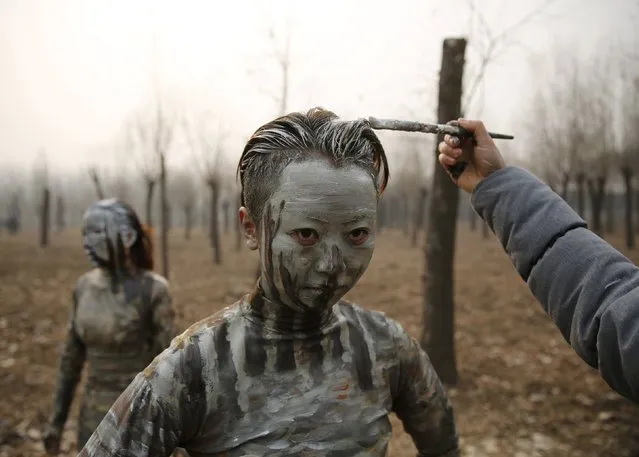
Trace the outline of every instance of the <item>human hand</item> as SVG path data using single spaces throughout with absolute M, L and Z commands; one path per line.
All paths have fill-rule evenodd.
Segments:
M 57 455 L 60 450 L 61 437 L 62 431 L 55 427 L 49 424 L 44 432 L 43 437 L 43 443 L 46 453 L 50 455 Z
M 505 166 L 503 158 L 482 122 L 477 120 L 470 120 L 461 119 L 450 123 L 460 126 L 474 136 L 462 139 L 449 135 L 445 135 L 444 141 L 439 144 L 438 149 L 440 153 L 438 158 L 441 165 L 448 171 L 447 167 L 453 166 L 461 161 L 467 161 L 468 163 L 462 174 L 454 181 L 458 186 L 468 193 L 472 193 L 476 186 L 489 175 Z

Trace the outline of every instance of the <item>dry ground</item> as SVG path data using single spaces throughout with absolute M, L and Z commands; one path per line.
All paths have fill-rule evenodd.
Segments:
M 482 240 L 480 233 L 471 233 L 462 229 L 458 243 L 456 266 L 457 335 L 456 340 L 461 383 L 449 391 L 456 410 L 465 456 L 639 456 L 639 408 L 612 393 L 593 370 L 580 361 L 541 310 L 494 239 Z M 83 255 L 78 234 L 72 232 L 53 235 L 52 245 L 44 250 L 37 248 L 35 234 L 25 234 L 15 238 L 0 235 L 0 456 L 41 456 L 40 430 L 49 412 L 59 343 L 63 337 L 73 282 L 89 266 Z M 187 243 L 177 231 L 171 239 L 171 280 L 180 329 L 234 301 L 251 287 L 256 258 L 254 253 L 243 250 L 239 255 L 233 252 L 233 235 L 228 235 L 223 266 L 213 266 L 204 235 L 198 234 Z M 362 280 L 347 298 L 365 306 L 384 311 L 401 322 L 413 335 L 418 336 L 420 328 L 422 249 L 412 249 L 400 233 L 386 232 L 380 236 L 373 262 Z M 415 456 L 415 451 L 410 440 L 393 418 L 396 429 L 391 450 L 391 456 Z M 68 425 L 64 448 L 69 450 L 74 439 L 72 419 Z M 629 256 L 638 261 L 639 252 L 630 252 Z

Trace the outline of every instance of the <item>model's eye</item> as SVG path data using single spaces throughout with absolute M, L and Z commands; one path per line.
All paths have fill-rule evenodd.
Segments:
M 302 229 L 295 230 L 292 234 L 293 238 L 295 238 L 297 242 L 303 246 L 311 246 L 315 244 L 319 239 L 319 234 L 313 229 L 306 228 Z
M 354 230 L 349 233 L 349 238 L 352 243 L 356 245 L 360 245 L 364 243 L 368 239 L 370 234 L 368 230 L 363 228 L 359 228 Z

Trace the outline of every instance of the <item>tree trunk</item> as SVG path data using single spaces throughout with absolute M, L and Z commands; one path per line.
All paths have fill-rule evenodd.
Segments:
M 586 219 L 585 212 L 585 181 L 586 181 L 584 173 L 578 173 L 575 179 L 576 184 L 577 188 L 577 211 L 580 216 L 584 219 Z
M 98 199 L 102 200 L 106 197 L 105 196 L 101 183 L 99 176 L 96 169 L 90 169 L 89 172 L 90 177 L 94 185 Z
M 428 191 L 426 187 L 421 187 L 419 193 L 417 200 L 417 207 L 415 213 L 415 218 L 412 236 L 411 241 L 411 246 L 413 247 L 417 246 L 418 233 L 421 233 L 422 229 L 424 225 L 424 215 L 427 201 L 428 197 Z
M 434 156 L 434 168 L 431 197 L 428 216 L 425 258 L 423 317 L 423 330 L 421 342 L 442 382 L 448 385 L 455 385 L 458 380 L 455 352 L 454 329 L 454 271 L 453 266 L 457 224 L 456 223 L 459 200 L 459 191 L 446 172 L 437 162 L 437 145 Z M 444 123 L 460 117 L 463 73 L 466 44 L 466 39 L 445 39 L 443 45 L 442 63 L 440 74 L 438 108 L 438 123 Z M 443 135 L 439 135 L 436 145 L 443 140 Z
M 149 227 L 153 227 L 153 221 L 152 217 L 153 211 L 153 200 L 156 181 L 154 180 L 147 180 L 146 183 L 146 203 L 145 201 L 146 207 L 146 223 Z
M 633 184 L 633 170 L 629 167 L 624 167 L 621 169 L 624 185 L 624 198 L 625 202 L 624 209 L 626 247 L 630 249 L 634 248 L 635 244 L 635 234 L 633 220 L 634 211 L 633 202 L 634 193 Z
M 20 200 L 17 194 L 13 194 L 10 205 L 9 210 L 9 216 L 6 225 L 8 231 L 10 235 L 15 235 L 20 232 L 21 226 L 21 213 Z
M 615 233 L 616 229 L 617 202 L 617 194 L 610 190 L 607 194 L 605 207 L 606 217 L 606 223 L 605 232 L 609 234 Z
M 605 195 L 605 189 L 606 177 L 601 176 L 587 180 L 587 185 L 590 197 L 591 207 L 591 230 L 599 236 L 603 236 L 603 227 L 602 220 L 603 206 Z
M 47 247 L 49 244 L 50 222 L 50 192 L 48 188 L 44 188 L 42 192 L 42 201 L 40 209 L 40 247 Z
M 183 208 L 184 212 L 185 224 L 185 233 L 184 231 L 185 240 L 191 240 L 191 234 L 193 222 L 193 207 L 192 203 L 188 203 Z
M 209 182 L 211 202 L 210 211 L 210 222 L 209 233 L 211 246 L 213 250 L 213 258 L 214 264 L 218 265 L 222 263 L 222 259 L 220 242 L 219 223 L 218 221 L 219 217 L 218 209 L 219 187 L 219 183 L 216 179 Z
M 169 217 L 169 210 L 167 190 L 167 181 L 166 170 L 165 153 L 160 153 L 160 190 L 161 212 L 161 242 L 162 264 L 162 274 L 168 281 L 169 277 L 169 268 L 168 245 Z

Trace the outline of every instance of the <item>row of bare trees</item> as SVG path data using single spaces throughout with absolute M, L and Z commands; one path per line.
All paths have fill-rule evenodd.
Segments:
M 602 237 L 606 231 L 615 230 L 616 195 L 623 191 L 625 240 L 628 248 L 634 247 L 637 228 L 634 213 L 638 210 L 633 203 L 637 200 L 636 177 L 639 171 L 639 67 L 630 65 L 610 51 L 599 61 L 582 62 L 562 54 L 553 68 L 551 81 L 540 79 L 532 101 L 532 108 L 525 130 L 528 134 L 526 141 L 531 168 L 572 205 L 578 213 L 588 221 L 591 229 Z

